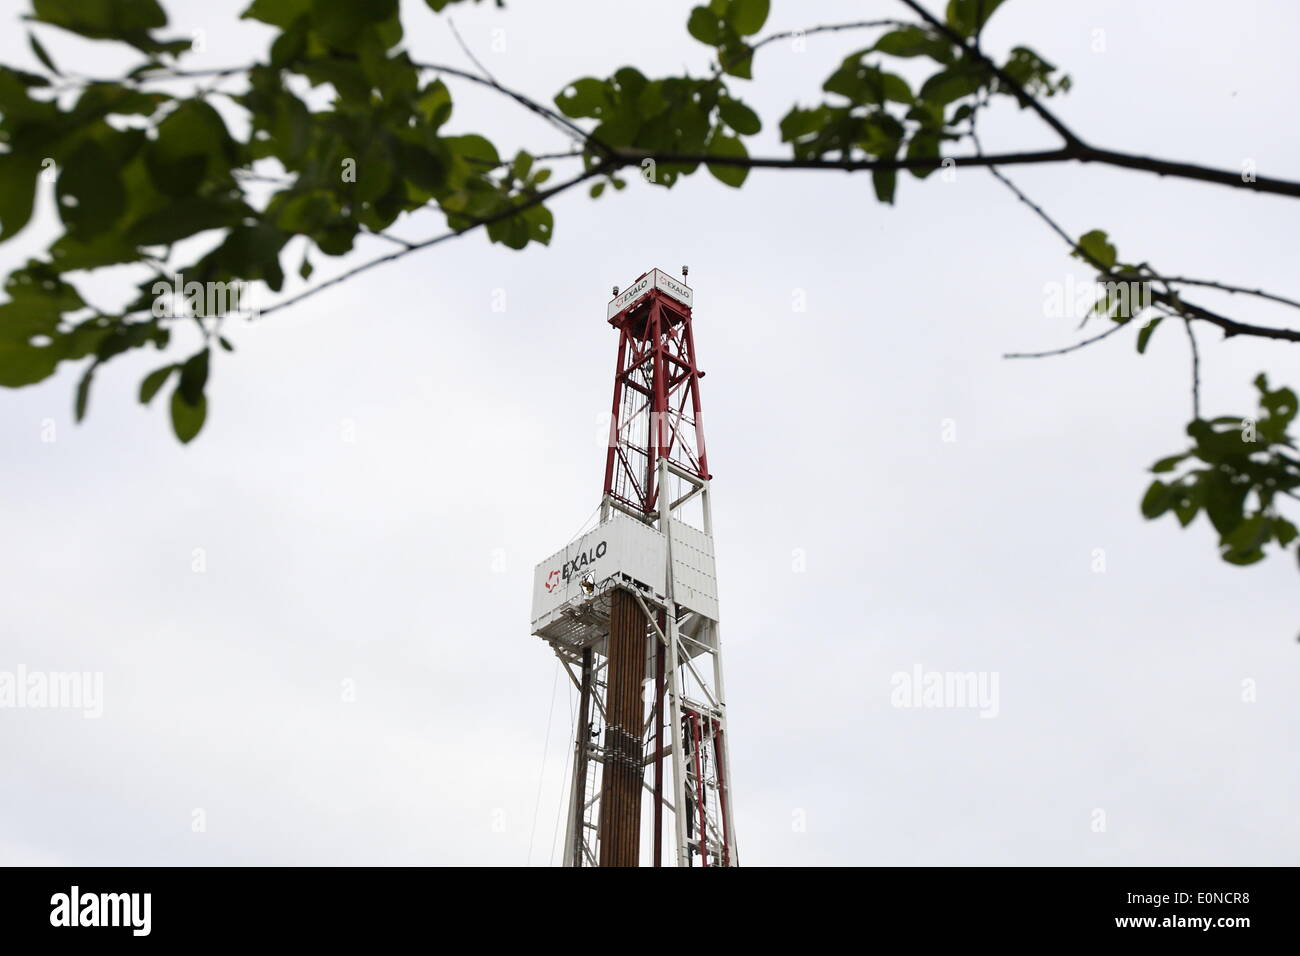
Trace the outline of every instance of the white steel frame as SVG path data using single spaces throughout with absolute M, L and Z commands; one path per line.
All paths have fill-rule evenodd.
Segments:
M 663 804 L 671 816 L 677 866 L 696 865 L 702 839 L 709 865 L 722 865 L 721 849 L 726 835 L 727 865 L 738 865 L 735 815 L 732 808 L 732 786 L 719 623 L 683 607 L 674 599 L 672 515 L 698 498 L 705 535 L 713 536 L 710 483 L 662 457 L 659 461 L 659 513 L 650 521 L 667 539 L 666 597 L 663 606 L 634 591 L 650 625 L 651 639 L 665 645 L 665 701 L 670 732 L 671 780 L 665 780 Z M 603 762 L 602 749 L 579 726 L 569 790 L 564 865 L 596 865 L 600 783 L 594 767 Z M 697 779 L 696 768 L 686 760 L 688 750 L 683 739 L 683 720 L 688 710 L 710 721 L 720 734 L 715 744 L 719 760 L 700 762 L 702 779 Z M 603 660 L 592 654 L 590 715 L 603 714 Z M 699 827 L 700 801 L 684 799 L 688 787 L 704 795 L 704 833 L 688 832 Z M 601 522 L 607 520 L 613 508 L 647 521 L 606 497 L 601 506 Z M 654 716 L 648 713 L 643 734 L 643 752 L 656 745 L 648 735 Z M 581 693 L 582 681 L 571 669 L 571 657 L 560 655 L 567 672 Z M 670 493 L 670 476 L 679 480 L 682 493 L 674 499 Z M 665 610 L 666 634 L 657 626 L 657 610 Z M 576 826 L 578 800 L 583 800 L 582 826 Z M 585 746 L 587 756 L 585 776 L 579 758 Z M 647 767 L 654 763 L 652 748 L 644 762 Z M 691 625 L 695 637 L 683 632 L 683 625 Z M 653 788 L 643 780 L 646 789 L 653 795 Z M 698 660 L 708 654 L 710 662 Z

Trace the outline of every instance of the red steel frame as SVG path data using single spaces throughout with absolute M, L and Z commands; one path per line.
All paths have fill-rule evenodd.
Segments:
M 655 287 L 608 321 L 620 332 L 604 483 L 606 499 L 647 517 L 659 515 L 659 463 L 662 458 L 679 469 L 705 480 L 710 480 L 703 430 L 699 381 L 703 376 L 696 363 L 691 308 Z M 722 828 L 720 854 L 716 854 L 714 865 L 730 866 L 732 857 L 731 821 L 727 818 L 722 726 L 718 722 L 690 708 L 682 708 L 691 767 L 676 800 L 680 801 L 691 791 L 698 817 L 695 851 L 702 866 L 709 866 L 707 791 L 705 780 L 706 747 L 711 747 Z M 664 759 L 668 752 L 664 735 L 666 712 L 665 652 L 661 644 L 655 651 L 655 684 L 653 748 L 647 756 L 654 766 L 652 865 L 663 866 Z M 662 611 L 656 616 L 661 633 L 667 630 L 667 618 Z
M 657 465 L 660 457 L 703 479 L 709 478 L 703 431 L 699 383 L 704 374 L 697 368 L 691 322 L 691 308 L 656 288 L 609 320 L 620 334 L 603 493 L 628 508 L 649 515 L 658 511 Z
M 722 826 L 720 859 L 715 859 L 714 865 L 731 866 L 731 838 L 730 823 L 726 814 L 725 770 L 723 764 L 723 729 L 719 722 L 690 708 L 683 708 L 686 736 L 688 736 L 694 788 L 693 799 L 698 816 L 695 851 L 699 854 L 701 866 L 709 866 L 706 803 L 707 797 L 704 766 L 705 748 L 711 745 L 715 763 L 714 772 L 718 787 L 717 806 Z M 687 791 L 692 786 L 688 780 Z

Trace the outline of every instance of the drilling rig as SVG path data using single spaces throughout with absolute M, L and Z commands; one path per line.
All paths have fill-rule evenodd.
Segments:
M 607 320 L 619 337 L 598 525 L 538 565 L 533 578 L 532 633 L 549 643 L 580 693 L 568 801 L 564 866 L 664 866 L 722 866 L 738 866 L 724 693 L 709 473 L 692 320 L 693 294 L 683 280 L 656 268 L 642 275 L 607 304 Z

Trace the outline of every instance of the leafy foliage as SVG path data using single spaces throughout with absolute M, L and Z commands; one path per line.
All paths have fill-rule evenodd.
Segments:
M 1150 520 L 1170 513 L 1185 527 L 1203 512 L 1219 536 L 1220 557 L 1229 564 L 1248 565 L 1264 559 L 1266 546 L 1273 543 L 1286 550 L 1297 538 L 1297 527 L 1277 509 L 1284 498 L 1295 498 L 1300 484 L 1300 459 L 1287 432 L 1297 413 L 1297 396 L 1290 388 L 1270 388 L 1265 375 L 1259 375 L 1254 383 L 1260 394 L 1260 411 L 1257 417 L 1221 417 L 1210 421 L 1194 420 L 1186 428 L 1194 443 L 1188 451 L 1159 460 L 1151 470 L 1159 475 L 1185 469 L 1174 478 L 1153 480 L 1141 503 L 1142 514 Z
M 389 228 L 423 211 L 440 213 L 453 235 L 481 226 L 490 240 L 515 250 L 551 241 L 555 222 L 545 200 L 585 181 L 593 198 L 627 185 L 620 173 L 633 166 L 647 183 L 666 188 L 703 168 L 727 187 L 741 188 L 755 163 L 745 142 L 764 126 L 737 86 L 754 77 L 755 51 L 790 32 L 759 36 L 769 19 L 770 0 L 710 0 L 691 9 L 685 31 L 712 52 L 705 75 L 650 77 L 632 66 L 574 80 L 554 97 L 555 110 L 502 87 L 490 76 L 419 62 L 406 50 L 398 0 L 252 0 L 242 17 L 270 29 L 269 45 L 256 60 L 215 74 L 185 72 L 191 41 L 167 35 L 168 19 L 158 0 L 30 0 L 28 46 L 41 74 L 0 65 L 0 243 L 27 227 L 42 183 L 50 183 L 63 233 L 6 280 L 0 310 L 0 386 L 21 387 L 44 381 L 64 362 L 83 362 L 73 401 L 78 421 L 87 413 L 95 374 L 104 363 L 140 348 L 168 348 L 178 328 L 199 338 L 190 357 L 155 368 L 139 385 L 139 400 L 147 406 L 168 386 L 171 425 L 181 443 L 194 440 L 207 419 L 209 374 L 216 356 L 233 351 L 224 326 L 250 284 L 278 292 L 286 286 L 285 261 L 306 282 L 323 260 L 352 252 L 363 235 L 380 234 L 414 252 L 443 238 L 413 242 L 393 236 Z M 1084 146 L 1049 115 L 1040 101 L 1069 91 L 1070 78 L 1029 47 L 1017 44 L 999 61 L 983 50 L 982 31 L 1004 0 L 948 0 L 942 22 L 917 9 L 918 21 L 835 25 L 808 30 L 878 29 L 874 41 L 830 66 L 817 103 L 791 106 L 777 124 L 791 164 L 870 169 L 873 192 L 882 204 L 896 202 L 900 168 L 923 180 L 952 161 L 954 143 L 980 148 L 974 134 L 980 114 L 998 101 L 1034 110 L 1078 149 Z M 1286 549 L 1298 535 L 1277 507 L 1300 487 L 1300 467 L 1289 435 L 1297 398 L 1288 388 L 1271 389 L 1260 376 L 1261 417 L 1191 421 L 1192 449 L 1156 464 L 1156 473 L 1184 472 L 1152 483 L 1141 508 L 1149 519 L 1172 512 L 1184 526 L 1203 511 L 1218 533 L 1224 561 L 1253 564 L 1271 542 Z M 544 118 L 576 144 L 583 172 L 556 186 L 529 150 L 506 150 L 455 123 L 450 78 L 492 89 Z M 1096 228 L 1071 243 L 1074 256 L 1094 269 L 1103 286 L 1092 313 L 1113 323 L 1137 325 L 1136 350 L 1145 353 L 1164 318 L 1188 319 L 1176 292 L 1149 294 L 1165 281 L 1146 263 L 1124 263 L 1107 233 Z M 43 41 L 61 32 L 129 47 L 141 60 L 120 78 L 78 77 Z M 121 307 L 89 304 L 76 286 L 81 273 L 126 265 L 140 285 Z M 425 0 L 435 15 L 463 0 Z
M 148 264 L 170 283 L 175 277 L 204 286 L 259 282 L 278 292 L 285 282 L 281 258 L 293 239 L 326 257 L 350 252 L 361 232 L 383 232 L 405 213 L 436 207 L 455 231 L 489 218 L 488 237 L 513 248 L 550 241 L 554 220 L 536 196 L 549 171 L 534 168 L 526 153 L 505 165 L 490 141 L 473 134 L 447 135 L 453 100 L 445 84 L 415 64 L 399 46 L 403 34 L 396 1 L 255 0 L 243 16 L 275 27 L 278 33 L 264 60 L 243 71 L 245 89 L 236 93 L 197 90 L 184 98 L 148 86 L 175 73 L 190 42 L 160 38 L 168 18 L 155 0 L 34 0 L 32 20 L 92 38 L 127 43 L 147 58 L 121 80 L 86 82 L 70 107 L 61 106 L 50 78 L 0 66 L 0 240 L 17 235 L 28 222 L 42 171 L 56 169 L 55 197 L 64 232 L 43 254 L 9 278 L 0 312 L 0 384 L 15 387 L 42 381 L 63 361 L 89 359 L 75 402 L 79 419 L 86 410 L 94 368 L 131 348 L 167 345 L 177 315 L 158 314 L 155 275 L 123 309 L 100 311 L 84 302 L 69 274 L 120 264 Z M 172 403 L 172 422 L 181 441 L 192 439 L 205 421 L 205 376 L 184 376 Z M 264 200 L 254 200 L 248 185 L 254 176 L 275 177 L 284 184 Z M 215 341 L 225 309 L 195 317 L 207 343 Z M 173 246 L 201 236 L 217 237 L 188 259 L 173 257 Z M 32 50 L 51 75 L 59 76 L 49 52 L 33 37 Z M 307 102 L 310 89 L 328 91 L 331 106 L 314 110 Z M 248 125 L 246 139 L 231 133 L 235 117 Z

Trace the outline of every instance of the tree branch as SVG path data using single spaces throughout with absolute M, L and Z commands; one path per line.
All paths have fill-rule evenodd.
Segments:
M 380 265 L 402 258 L 414 252 L 434 246 L 463 235 L 476 229 L 506 220 L 613 168 L 614 164 L 607 162 L 593 167 L 549 189 L 537 192 L 524 201 L 498 213 L 475 220 L 465 227 L 414 243 L 408 243 L 404 248 L 361 264 L 296 295 L 290 297 L 259 311 L 258 315 L 262 317 L 286 308 Z
M 1099 334 L 1066 347 L 1035 353 L 1004 353 L 1003 358 L 1008 359 L 1040 358 L 1061 355 L 1076 351 L 1108 337 L 1126 326 L 1126 323 L 1116 323 L 1110 328 Z
M 1189 319 L 1183 317 L 1183 321 L 1190 344 L 1192 367 L 1192 391 L 1193 419 L 1200 420 L 1200 361 L 1199 350 L 1193 327 Z
M 1022 105 L 1034 111 L 1063 139 L 1067 146 L 1086 149 L 1084 142 L 1036 98 L 1032 96 L 1014 79 L 988 57 L 976 46 L 971 46 L 958 34 L 931 14 L 915 0 L 900 0 L 947 39 L 965 55 L 987 68 L 1000 82 L 1013 91 Z
M 910 157 L 863 159 L 808 159 L 773 157 L 746 157 L 636 150 L 616 147 L 610 153 L 624 165 L 634 165 L 649 159 L 659 163 L 692 165 L 699 164 L 756 169 L 790 169 L 843 171 L 847 172 L 877 170 L 938 169 L 946 165 L 984 167 L 995 163 L 1003 165 L 1038 164 L 1065 161 L 1071 158 L 1065 149 L 1001 154 L 989 156 Z
M 1111 150 L 1084 146 L 1074 151 L 1074 158 L 1086 163 L 1093 162 L 1149 172 L 1161 176 L 1169 176 L 1213 183 L 1260 192 L 1300 197 L 1300 183 L 1268 177 L 1259 177 L 1249 182 L 1244 180 L 1240 172 L 1221 170 L 1194 164 L 1142 156 Z
M 910 26 L 907 22 L 894 19 L 880 19 L 869 21 L 861 21 L 833 24 L 820 25 L 799 30 L 788 30 L 772 34 L 757 41 L 750 47 L 751 53 L 756 51 L 769 44 L 779 40 L 830 32 L 838 32 L 857 29 L 866 29 L 884 27 L 892 27 L 896 28 Z
M 1263 177 L 1244 183 L 1236 173 L 1188 164 L 1081 147 L 1073 148 L 1067 146 L 1058 149 L 1020 152 L 981 156 L 910 157 L 879 159 L 830 159 L 726 156 L 705 154 L 640 151 L 613 147 L 608 153 L 633 162 L 651 159 L 657 162 L 688 164 L 704 164 L 752 169 L 756 168 L 853 171 L 881 170 L 934 169 L 949 165 L 967 167 L 987 167 L 993 165 L 1037 165 L 1062 162 L 1096 162 L 1123 166 L 1153 173 L 1216 183 L 1254 191 L 1300 197 L 1300 183 Z M 1124 162 L 1118 163 L 1115 157 L 1122 157 Z
M 1300 331 L 1290 329 L 1259 326 L 1234 320 L 1193 303 L 1189 302 L 1170 292 L 1155 291 L 1152 296 L 1153 301 L 1171 308 L 1182 317 L 1197 319 L 1216 326 L 1224 332 L 1225 338 L 1240 335 L 1300 343 Z M 1108 278 L 1135 278 L 1122 271 L 1116 271 L 1099 262 L 1077 244 L 1058 223 L 994 166 L 990 164 L 989 171 L 1009 189 L 1061 238 L 1073 251 Z M 1160 280 L 1160 276 L 1150 275 L 1142 278 Z
M 1119 271 L 1112 274 L 1117 279 L 1156 279 L 1171 285 L 1186 285 L 1210 288 L 1234 294 L 1242 294 L 1278 303 L 1300 309 L 1300 301 L 1267 292 L 1261 289 L 1252 289 L 1211 280 L 1206 280 L 1180 276 L 1163 276 L 1152 272 L 1145 274 Z

